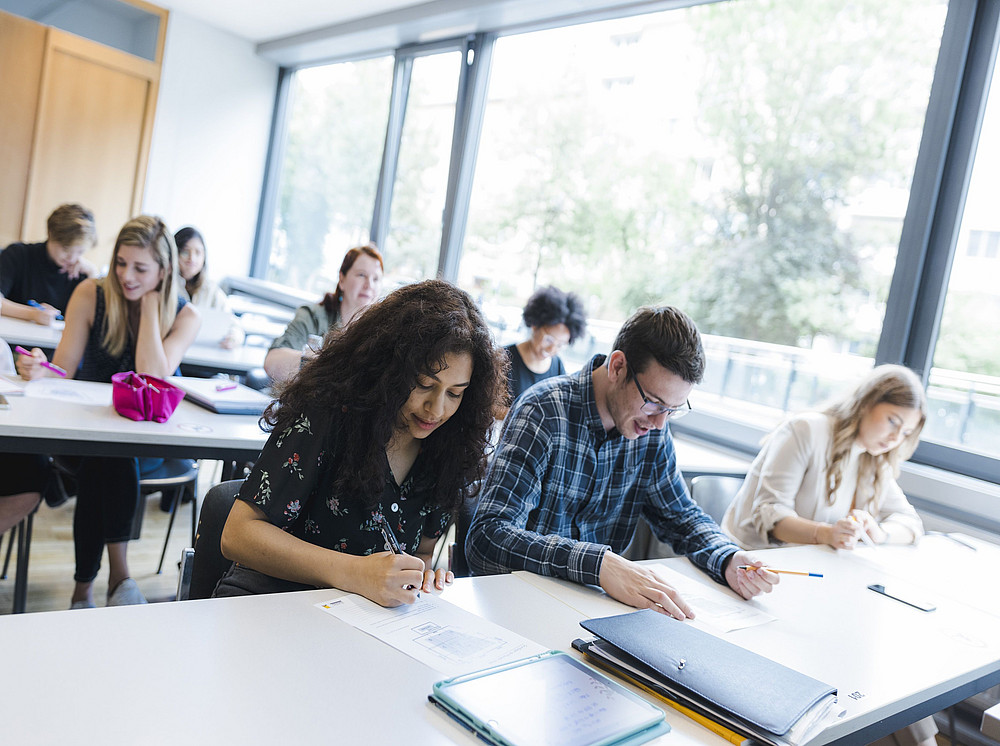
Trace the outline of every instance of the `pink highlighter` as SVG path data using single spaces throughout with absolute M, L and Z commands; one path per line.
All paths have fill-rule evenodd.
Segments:
M 59 366 L 47 361 L 40 361 L 39 365 L 52 371 L 61 377 L 66 377 L 66 371 Z M 19 345 L 15 347 L 15 351 L 20 354 L 32 357 L 32 353 Z

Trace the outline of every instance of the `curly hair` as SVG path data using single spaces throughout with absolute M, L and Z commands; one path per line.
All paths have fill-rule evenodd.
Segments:
M 565 324 L 569 331 L 571 344 L 586 332 L 586 312 L 582 299 L 575 293 L 562 291 L 554 286 L 541 287 L 533 293 L 524 307 L 522 316 L 526 326 L 533 328 Z
M 432 494 L 437 506 L 453 510 L 475 493 L 485 473 L 494 408 L 506 393 L 506 354 L 496 346 L 481 312 L 468 294 L 445 281 L 429 280 L 397 289 L 359 314 L 349 326 L 330 335 L 321 350 L 281 389 L 278 399 L 264 412 L 263 421 L 273 430 L 290 426 L 300 412 L 315 408 L 340 413 L 334 426 L 342 433 L 343 459 L 333 481 L 334 490 L 359 495 L 368 508 L 376 506 L 385 484 L 385 449 L 398 425 L 399 413 L 421 375 L 433 375 L 443 369 L 446 354 L 469 353 L 474 370 L 457 412 L 422 442 L 422 453 L 437 481 Z
M 920 378 L 905 366 L 886 364 L 874 368 L 849 396 L 828 406 L 824 411 L 831 420 L 833 436 L 827 469 L 827 502 L 832 505 L 842 480 L 845 463 L 858 436 L 862 419 L 873 407 L 883 403 L 919 411 L 920 417 L 916 427 L 899 445 L 886 453 L 875 455 L 864 453 L 860 455 L 855 501 L 858 507 L 870 507 L 869 513 L 879 515 L 877 501 L 882 482 L 887 476 L 898 478 L 900 464 L 908 459 L 916 449 L 927 415 L 926 395 Z

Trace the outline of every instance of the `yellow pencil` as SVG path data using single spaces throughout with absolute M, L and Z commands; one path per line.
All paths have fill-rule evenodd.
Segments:
M 769 571 L 774 573 L 814 577 L 824 577 L 823 574 L 810 572 L 786 570 L 773 568 L 768 566 L 759 567 L 753 566 L 741 565 L 737 567 L 746 571 L 751 571 L 760 569 Z
M 736 746 L 750 746 L 751 742 L 748 738 L 713 720 L 667 697 L 663 694 L 626 673 L 610 665 L 599 657 L 585 650 L 583 651 L 589 662 L 606 671 L 628 682 L 659 699 L 672 708 L 683 714 Z

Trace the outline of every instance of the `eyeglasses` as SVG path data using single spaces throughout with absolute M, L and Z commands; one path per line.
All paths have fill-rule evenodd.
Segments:
M 636 375 L 632 372 L 631 377 L 644 403 L 640 409 L 643 413 L 651 416 L 666 415 L 665 419 L 671 420 L 679 418 L 691 411 L 690 403 L 686 400 L 684 406 L 675 408 L 656 402 L 652 401 L 647 397 L 637 379 Z
M 565 348 L 569 343 L 558 340 L 550 334 L 544 334 L 542 342 L 544 348 L 549 349 L 553 349 L 558 352 Z

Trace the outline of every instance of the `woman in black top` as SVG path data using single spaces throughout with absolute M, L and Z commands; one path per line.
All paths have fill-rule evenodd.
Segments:
M 437 592 L 452 581 L 452 573 L 430 569 L 431 551 L 457 508 L 483 478 L 493 407 L 504 391 L 504 361 L 477 306 L 466 293 L 443 281 L 427 281 L 398 289 L 362 312 L 351 324 L 328 339 L 321 351 L 286 385 L 264 416 L 273 431 L 230 513 L 222 537 L 222 552 L 236 563 L 215 591 L 219 596 L 333 586 L 362 595 L 387 607 L 415 601 L 418 591 Z M 401 552 L 389 552 L 395 539 Z
M 577 294 L 564 292 L 552 285 L 538 289 L 530 298 L 522 311 L 524 323 L 531 331 L 531 335 L 527 340 L 505 347 L 511 363 L 508 376 L 508 382 L 511 403 L 525 390 L 541 380 L 566 373 L 565 368 L 558 354 L 567 344 L 571 344 L 585 333 L 586 325 L 586 313 L 581 299 Z
M 127 222 L 118 235 L 111 261 L 112 272 L 101 280 L 86 279 L 73 293 L 66 314 L 66 326 L 52 360 L 72 378 L 109 383 L 114 373 L 130 370 L 159 377 L 172 375 L 197 333 L 201 321 L 195 308 L 178 299 L 177 252 L 172 235 L 158 217 L 141 216 Z M 74 518 L 74 540 L 76 555 L 75 586 L 70 608 L 94 607 L 92 584 L 98 574 L 105 544 L 110 562 L 108 606 L 146 602 L 130 574 L 127 562 L 127 545 L 137 504 L 139 465 L 135 458 L 83 457 L 77 475 L 79 487 Z M 29 380 L 52 374 L 38 364 L 46 358 L 37 347 L 30 356 L 21 355 L 16 364 L 22 377 Z

